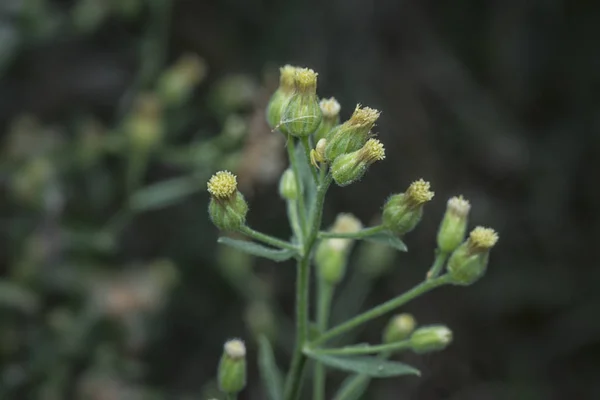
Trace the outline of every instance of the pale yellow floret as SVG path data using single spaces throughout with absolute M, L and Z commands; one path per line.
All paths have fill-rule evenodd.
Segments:
M 449 199 L 447 203 L 447 208 L 449 212 L 457 216 L 462 217 L 466 217 L 470 210 L 471 206 L 468 200 L 466 200 L 461 194 L 460 196 L 456 196 Z
M 375 123 L 380 116 L 381 112 L 375 109 L 368 107 L 363 107 L 362 109 L 360 104 L 358 104 L 355 109 L 349 121 L 347 122 L 351 125 L 354 125 L 372 128 Z
M 280 68 L 280 88 L 285 91 L 290 91 L 294 89 L 295 75 L 298 68 L 288 64 Z
M 245 345 L 243 341 L 239 339 L 233 339 L 226 342 L 224 346 L 224 350 L 227 356 L 233 359 L 241 359 L 245 357 L 246 353 L 246 349 Z
M 316 92 L 317 80 L 317 74 L 314 70 L 307 68 L 296 68 L 295 73 L 295 78 L 294 78 L 296 89 L 301 92 L 305 92 L 309 91 L 312 92 Z
M 496 244 L 499 239 L 498 235 L 493 229 L 484 227 L 478 226 L 471 231 L 469 238 L 469 242 L 474 248 L 486 250 L 492 248 Z
M 372 163 L 376 161 L 380 161 L 385 159 L 385 149 L 383 144 L 377 139 L 371 138 L 365 144 L 361 150 L 360 150 L 363 157 L 367 162 Z
M 340 111 L 341 107 L 338 101 L 333 97 L 327 99 L 322 99 L 319 104 L 324 118 L 334 118 L 338 116 Z
M 225 199 L 230 197 L 236 192 L 237 188 L 237 180 L 235 175 L 228 171 L 219 171 L 210 178 L 207 185 L 208 191 L 213 197 L 221 199 Z
M 430 191 L 430 183 L 421 179 L 419 179 L 411 184 L 407 190 L 406 194 L 410 201 L 418 204 L 422 204 L 426 202 L 431 201 L 434 196 L 434 192 Z

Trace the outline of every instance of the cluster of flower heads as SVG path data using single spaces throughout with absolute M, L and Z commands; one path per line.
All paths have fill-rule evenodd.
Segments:
M 279 87 L 272 96 L 266 110 L 266 119 L 272 129 L 281 132 L 290 139 L 297 138 L 309 144 L 311 139 L 314 147 L 310 152 L 310 163 L 318 169 L 328 168 L 334 182 L 340 186 L 346 186 L 360 179 L 372 164 L 385 159 L 384 145 L 371 133 L 382 112 L 370 107 L 357 105 L 348 121 L 340 122 L 340 105 L 333 97 L 319 100 L 317 93 L 317 73 L 310 69 L 286 65 L 280 69 Z M 470 262 L 479 266 L 487 264 L 487 253 L 497 243 L 498 235 L 490 228 L 476 227 L 466 240 L 467 219 L 470 208 L 469 202 L 461 196 L 448 200 L 447 210 L 438 232 L 438 247 L 440 251 L 451 255 L 448 265 L 449 272 L 457 271 L 456 265 L 464 265 Z M 404 192 L 390 196 L 384 204 L 381 223 L 387 231 L 401 236 L 413 230 L 422 218 L 423 206 L 434 198 L 434 192 L 430 190 L 430 183 L 420 179 L 411 184 Z M 213 221 L 220 229 L 231 230 L 239 229 L 244 222 L 248 208 L 243 197 L 237 190 L 236 177 L 227 171 L 219 171 L 208 181 L 208 190 L 211 195 L 209 211 Z M 281 178 L 279 190 L 283 198 L 294 200 L 302 195 L 292 171 L 288 169 Z M 465 268 L 458 268 L 464 275 L 454 272 L 460 282 L 471 283 L 479 273 L 464 274 Z

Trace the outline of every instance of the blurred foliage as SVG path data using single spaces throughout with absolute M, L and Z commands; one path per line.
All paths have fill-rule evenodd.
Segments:
M 391 156 L 362 182 L 342 192 L 334 190 L 326 218 L 345 210 L 366 221 L 373 217 L 385 196 L 421 176 L 432 181 L 438 200 L 462 193 L 473 202 L 473 222 L 497 226 L 502 238 L 486 278 L 465 292 L 446 289 L 406 308 L 426 324 L 443 318 L 455 331 L 455 344 L 442 354 L 424 360 L 407 360 L 425 372 L 422 379 L 374 383 L 368 398 L 465 399 L 592 399 L 600 397 L 600 323 L 593 317 L 600 304 L 596 289 L 600 273 L 591 250 L 600 237 L 600 191 L 594 183 L 600 164 L 596 91 L 600 78 L 595 48 L 600 7 L 597 3 L 536 0 L 530 2 L 344 1 L 203 0 L 4 0 L 0 2 L 0 123 L 2 128 L 0 174 L 0 399 L 62 399 L 209 398 L 215 396 L 213 377 L 224 338 L 265 333 L 276 340 L 282 361 L 289 350 L 292 271 L 216 247 L 216 233 L 206 218 L 205 181 L 215 170 L 227 168 L 237 172 L 243 191 L 250 199 L 252 226 L 280 236 L 288 235 L 275 185 L 282 168 L 283 141 L 263 125 L 264 104 L 274 86 L 273 67 L 288 62 L 312 66 L 322 74 L 322 94 L 338 93 L 344 114 L 360 99 L 384 111 L 378 130 Z M 389 297 L 423 276 L 444 201 L 438 201 L 427 210 L 421 227 L 409 240 L 410 253 L 397 262 L 373 248 L 357 248 L 354 266 L 334 309 L 334 323 L 363 306 Z M 377 340 L 384 320 L 358 335 L 367 340 Z M 245 398 L 265 398 L 251 371 L 251 386 Z

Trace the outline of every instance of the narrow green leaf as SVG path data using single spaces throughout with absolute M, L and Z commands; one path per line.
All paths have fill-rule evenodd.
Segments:
M 132 210 L 139 212 L 168 207 L 181 201 L 187 197 L 199 191 L 202 187 L 195 177 L 180 177 L 158 183 L 142 188 L 134 193 L 129 200 L 129 204 Z
M 282 375 L 277 366 L 276 363 L 272 347 L 268 339 L 263 334 L 259 339 L 259 366 L 260 374 L 265 385 L 270 400 L 283 400 L 283 380 Z
M 398 362 L 383 360 L 377 357 L 356 357 L 334 356 L 321 354 L 308 351 L 307 356 L 320 362 L 330 367 L 376 378 L 380 378 L 404 375 L 420 375 L 420 371 L 406 364 Z
M 333 400 L 360 400 L 362 396 L 367 390 L 372 378 L 366 375 L 352 374 L 345 379 L 336 393 L 333 398 Z
M 296 253 L 295 251 L 287 249 L 282 249 L 282 250 L 270 248 L 253 242 L 233 239 L 226 237 L 220 237 L 217 242 L 219 243 L 227 245 L 252 255 L 269 259 L 278 262 L 287 260 L 293 257 Z
M 385 232 L 379 232 L 369 236 L 365 237 L 364 236 L 364 240 L 387 245 L 396 249 L 403 252 L 407 252 L 407 247 L 404 242 L 392 233 L 384 231 Z

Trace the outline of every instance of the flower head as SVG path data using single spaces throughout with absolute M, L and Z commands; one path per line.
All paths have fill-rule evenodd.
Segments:
M 224 345 L 224 350 L 227 355 L 233 359 L 240 359 L 246 356 L 246 349 L 245 345 L 243 341 L 239 339 L 233 339 L 228 341 Z
M 317 82 L 317 78 L 318 74 L 314 70 L 307 68 L 296 68 L 294 80 L 296 89 L 300 92 L 307 92 L 316 93 Z
M 406 193 L 408 200 L 415 205 L 420 205 L 429 201 L 431 201 L 434 196 L 434 192 L 430 191 L 430 183 L 421 179 L 412 183 L 407 190 Z
M 498 234 L 492 229 L 479 226 L 472 230 L 469 236 L 468 242 L 470 246 L 474 249 L 481 251 L 486 251 L 492 248 L 496 244 L 499 239 Z
M 447 210 L 451 213 L 457 216 L 462 217 L 467 216 L 470 210 L 471 206 L 468 200 L 466 200 L 461 194 L 460 196 L 456 196 L 449 199 L 447 203 Z
M 364 127 L 368 127 L 369 131 L 375 124 L 375 123 L 381 114 L 381 112 L 375 109 L 368 107 L 361 107 L 359 103 L 355 109 L 351 117 L 348 122 L 350 125 Z
M 294 89 L 295 77 L 296 71 L 298 68 L 288 64 L 280 68 L 280 79 L 279 88 L 287 93 L 292 92 Z
M 208 192 L 214 197 L 218 199 L 225 199 L 230 197 L 236 192 L 237 188 L 237 180 L 235 175 L 228 171 L 219 171 L 211 177 L 207 184 L 208 188 Z
M 361 155 L 365 162 L 371 164 L 376 161 L 380 161 L 385 159 L 385 149 L 383 144 L 378 140 L 372 138 L 368 140 L 360 151 Z
M 333 97 L 327 99 L 322 99 L 319 104 L 324 118 L 334 118 L 338 117 L 341 107 L 338 101 Z

